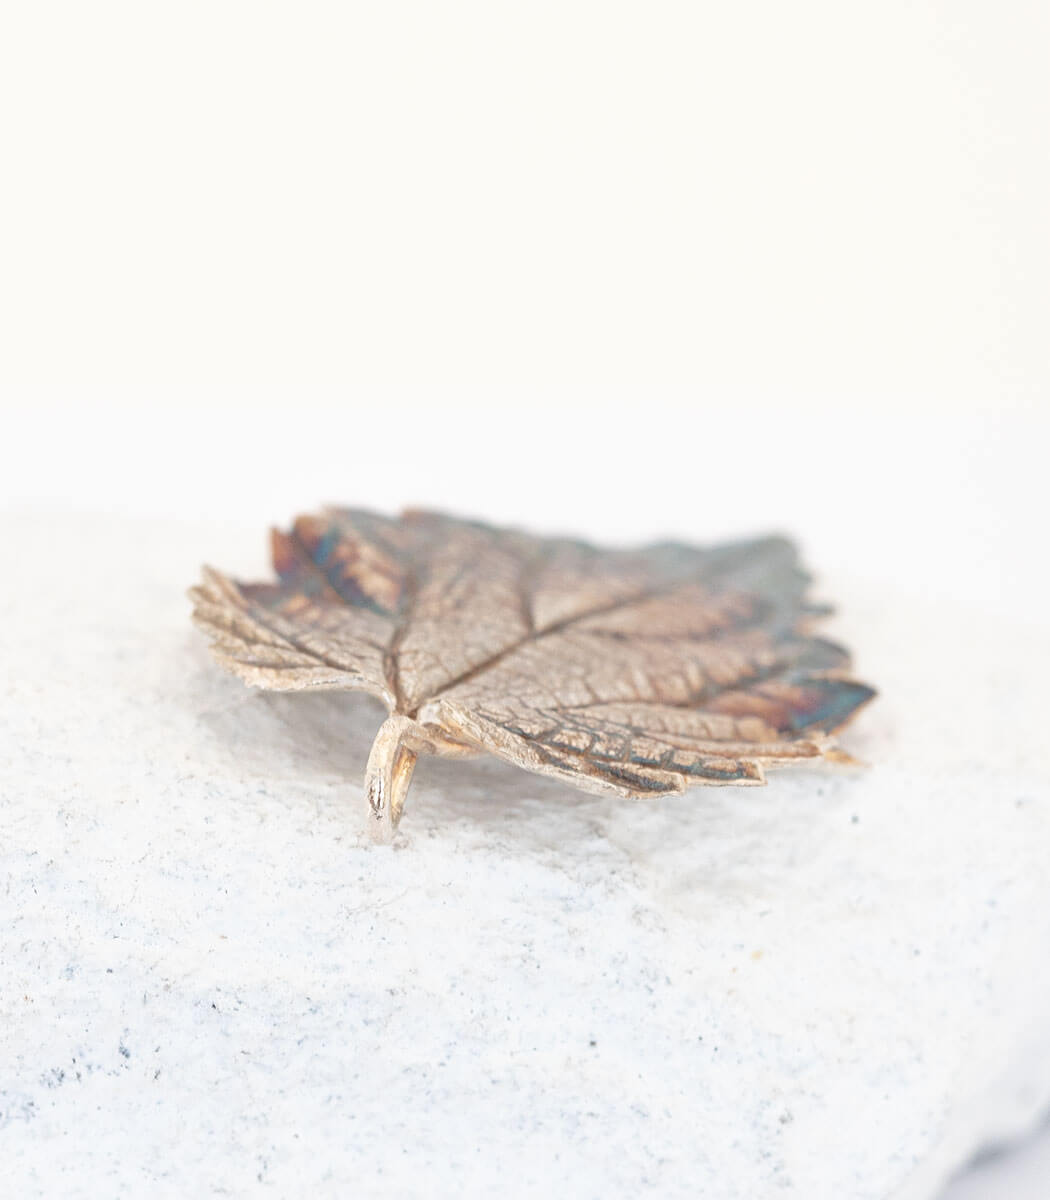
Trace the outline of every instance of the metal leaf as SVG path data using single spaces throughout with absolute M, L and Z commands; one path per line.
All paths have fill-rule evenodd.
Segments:
M 808 579 L 789 540 L 773 537 L 702 548 L 666 542 L 632 550 L 604 550 L 577 540 L 542 538 L 419 510 L 393 520 L 364 510 L 332 509 L 297 519 L 289 533 L 272 532 L 277 583 L 238 583 L 207 567 L 201 585 L 191 590 L 195 619 L 210 635 L 218 662 L 253 686 L 271 689 L 361 689 L 381 698 L 391 714 L 378 733 L 366 771 L 366 792 L 376 834 L 389 838 L 397 825 L 418 754 L 469 755 L 484 750 L 528 769 L 592 790 L 630 796 L 678 793 L 691 784 L 762 784 L 765 765 L 842 757 L 830 738 L 875 692 L 848 677 L 848 652 L 807 632 L 814 619 L 828 612 L 804 600 Z

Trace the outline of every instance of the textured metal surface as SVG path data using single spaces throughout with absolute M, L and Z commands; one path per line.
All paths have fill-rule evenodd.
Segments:
M 209 567 L 192 593 L 195 619 L 210 635 L 217 660 L 253 686 L 274 689 L 361 689 L 382 699 L 392 714 L 377 738 L 366 777 L 366 792 L 377 829 L 388 835 L 396 826 L 417 754 L 491 753 L 533 771 L 560 777 L 580 787 L 631 796 L 679 792 L 691 784 L 763 783 L 765 765 L 837 756 L 831 737 L 875 692 L 850 678 L 848 651 L 809 633 L 810 624 L 828 611 L 805 603 L 807 577 L 789 540 L 774 537 L 704 548 L 668 542 L 630 550 L 604 550 L 576 540 L 540 538 L 429 512 L 411 511 L 396 520 L 360 510 L 336 509 L 297 519 L 289 533 L 272 533 L 276 583 L 237 583 Z

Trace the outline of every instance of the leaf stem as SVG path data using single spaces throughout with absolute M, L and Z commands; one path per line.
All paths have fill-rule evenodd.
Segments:
M 416 722 L 401 714 L 392 714 L 381 726 L 376 736 L 369 756 L 365 778 L 365 794 L 368 802 L 370 818 L 369 825 L 374 841 L 385 843 L 392 841 L 400 819 L 420 746 L 414 732 L 420 729 Z M 412 749 L 408 742 L 416 742 L 418 749 Z

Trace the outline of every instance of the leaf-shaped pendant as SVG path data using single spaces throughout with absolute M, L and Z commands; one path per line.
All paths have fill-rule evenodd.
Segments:
M 803 599 L 808 579 L 789 540 L 773 537 L 701 548 L 670 541 L 629 550 L 607 550 L 571 539 L 541 538 L 427 511 L 410 511 L 394 520 L 364 510 L 334 509 L 297 519 L 289 533 L 272 532 L 276 583 L 238 583 L 207 567 L 201 585 L 191 590 L 195 620 L 210 634 L 217 661 L 252 685 L 275 690 L 362 689 L 382 699 L 391 714 L 378 732 L 366 769 L 366 794 L 374 832 L 384 840 L 396 830 L 418 754 L 471 755 L 485 750 L 517 765 L 595 791 L 638 797 L 680 792 L 690 785 L 764 783 L 764 765 L 839 756 L 830 738 L 875 692 L 848 677 L 849 655 L 842 647 L 808 634 L 810 622 L 829 611 Z

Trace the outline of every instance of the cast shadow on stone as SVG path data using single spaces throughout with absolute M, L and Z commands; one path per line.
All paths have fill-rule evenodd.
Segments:
M 294 779 L 298 784 L 315 783 L 322 787 L 339 780 L 359 788 L 372 739 L 383 719 L 383 708 L 368 697 L 345 694 L 300 694 L 262 693 L 246 689 L 236 681 L 231 681 L 227 702 L 198 712 L 197 725 L 206 734 L 209 752 L 219 756 L 234 756 L 242 773 L 268 780 Z
M 634 851 L 660 856 L 671 843 L 700 843 L 735 823 L 743 810 L 775 822 L 808 820 L 814 804 L 825 805 L 845 780 L 803 768 L 787 771 L 762 788 L 694 788 L 681 795 L 650 799 L 631 799 L 594 795 L 482 755 L 475 759 L 449 761 L 423 755 L 417 763 L 402 827 L 402 840 L 467 832 L 471 837 L 520 843 L 521 849 L 593 844 L 596 836 L 630 842 Z M 214 673 L 210 663 L 202 659 L 201 666 L 207 673 L 193 694 L 209 693 L 197 716 L 198 727 L 206 734 L 210 755 L 236 761 L 239 772 L 278 784 L 283 780 L 317 789 L 319 804 L 344 810 L 349 832 L 365 832 L 362 780 L 371 744 L 386 714 L 382 704 L 360 693 L 298 693 L 258 692 Z

